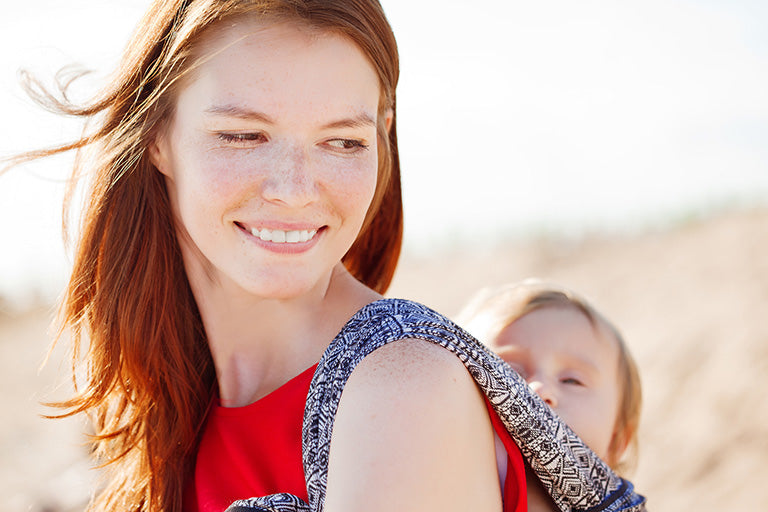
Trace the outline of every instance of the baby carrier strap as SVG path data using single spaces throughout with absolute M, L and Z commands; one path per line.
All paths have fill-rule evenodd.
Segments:
M 454 353 L 463 363 L 486 396 L 525 458 L 561 511 L 580 512 L 645 512 L 645 498 L 635 492 L 631 483 L 619 477 L 576 436 L 507 364 L 468 333 L 446 318 L 425 306 L 411 301 L 396 299 L 383 299 L 366 306 L 353 316 L 324 352 L 312 381 L 305 410 L 302 434 L 303 462 L 310 504 L 290 494 L 280 494 L 235 501 L 226 512 L 262 511 L 267 512 L 322 512 L 324 505 L 331 437 L 334 420 L 344 386 L 356 366 L 370 353 L 386 344 L 403 339 L 420 339 L 435 343 Z

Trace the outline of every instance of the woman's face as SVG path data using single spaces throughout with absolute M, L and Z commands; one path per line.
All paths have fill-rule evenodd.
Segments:
M 356 239 L 373 196 L 377 179 L 377 116 L 380 88 L 376 72 L 358 46 L 342 36 L 287 23 L 264 24 L 247 17 L 208 31 L 195 51 L 201 63 L 186 79 L 177 98 L 174 117 L 150 150 L 153 162 L 167 178 L 168 191 L 177 221 L 180 241 L 187 271 L 224 286 L 235 284 L 258 297 L 285 298 L 300 295 L 327 281 L 330 273 Z

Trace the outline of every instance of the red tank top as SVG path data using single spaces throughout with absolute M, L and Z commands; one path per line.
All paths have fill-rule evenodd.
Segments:
M 283 492 L 290 493 L 308 501 L 302 463 L 301 433 L 305 401 L 316 366 L 313 366 L 258 401 L 243 407 L 229 408 L 214 404 L 208 416 L 197 455 L 194 473 L 186 485 L 183 508 L 185 512 L 223 512 L 234 500 Z M 504 491 L 504 512 L 526 512 L 526 492 L 524 468 L 522 456 L 495 413 L 490 408 L 492 423 L 508 451 L 508 466 Z
M 308 501 L 302 463 L 301 432 L 306 398 L 316 365 L 300 374 L 276 390 L 248 406 L 229 408 L 214 404 L 208 416 L 199 448 L 193 476 L 185 487 L 184 512 L 223 512 L 234 500 L 283 492 L 290 493 Z
M 507 452 L 507 470 L 504 487 L 502 490 L 503 502 L 503 512 L 527 512 L 527 488 L 525 474 L 525 467 L 522 455 L 519 449 L 504 426 L 501 420 L 492 407 L 486 398 L 485 402 L 489 413 L 494 430 L 501 440 Z

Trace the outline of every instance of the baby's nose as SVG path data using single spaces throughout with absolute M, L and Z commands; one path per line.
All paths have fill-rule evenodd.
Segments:
M 529 380 L 529 387 L 540 396 L 540 398 L 552 408 L 555 409 L 557 406 L 557 399 L 552 386 L 547 383 L 542 379 L 537 379 Z

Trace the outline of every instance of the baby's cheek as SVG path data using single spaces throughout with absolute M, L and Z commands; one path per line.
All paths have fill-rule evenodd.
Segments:
M 613 402 L 609 393 L 605 393 L 600 396 L 593 396 L 584 406 L 593 413 L 589 419 L 589 425 L 591 441 L 590 447 L 602 458 L 607 461 L 610 443 L 613 437 L 616 421 L 616 417 L 617 405 Z

